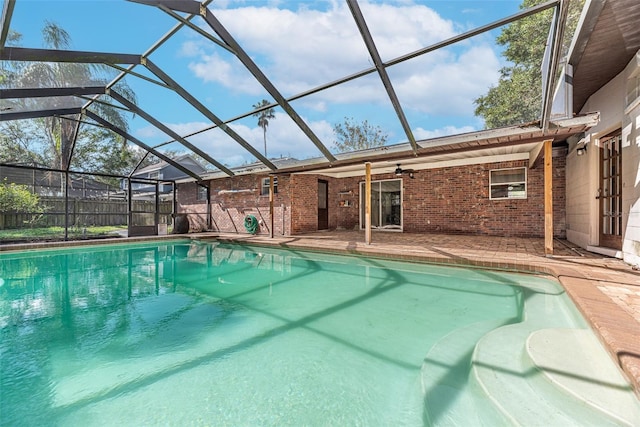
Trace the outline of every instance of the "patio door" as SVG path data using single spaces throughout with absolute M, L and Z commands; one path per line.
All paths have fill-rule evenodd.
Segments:
M 328 201 L 328 182 L 323 180 L 319 180 L 318 183 L 318 230 L 325 230 L 329 228 Z
M 622 146 L 621 129 L 609 135 L 600 139 L 600 187 L 598 191 L 598 197 L 600 201 L 600 236 L 599 245 L 605 247 L 616 249 L 622 249 Z
M 371 228 L 393 230 L 402 230 L 402 203 L 401 192 L 402 180 L 398 179 L 396 180 L 372 181 L 371 186 Z M 363 229 L 365 225 L 365 202 L 364 198 L 365 194 L 365 183 L 360 183 L 360 228 Z

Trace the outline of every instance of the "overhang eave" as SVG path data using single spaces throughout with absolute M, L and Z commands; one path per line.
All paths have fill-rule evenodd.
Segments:
M 261 174 L 315 174 L 339 177 L 362 174 L 363 168 L 357 169 L 366 162 L 372 163 L 372 170 L 376 173 L 388 169 L 390 164 L 409 162 L 413 165 L 421 162 L 428 163 L 430 159 L 449 154 L 458 154 L 458 158 L 486 157 L 487 149 L 501 150 L 507 152 L 514 152 L 509 147 L 522 146 L 520 150 L 528 156 L 537 144 L 545 140 L 551 140 L 556 143 L 583 132 L 596 125 L 600 119 L 600 114 L 596 112 L 570 118 L 552 121 L 546 133 L 541 129 L 538 122 L 429 139 L 418 141 L 421 148 L 415 153 L 411 144 L 404 143 L 336 155 L 336 161 L 330 163 L 319 157 L 298 162 L 294 165 L 279 167 L 276 173 L 265 167 L 257 165 L 233 171 L 236 175 Z M 221 171 L 214 171 L 203 175 L 205 181 L 227 177 Z

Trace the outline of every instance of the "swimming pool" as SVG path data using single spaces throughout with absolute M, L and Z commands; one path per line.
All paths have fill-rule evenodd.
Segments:
M 456 268 L 377 259 L 184 240 L 139 244 L 124 244 L 0 254 L 1 418 L 2 425 L 507 425 L 511 423 L 597 425 L 621 425 L 637 411 L 637 401 L 610 362 L 594 342 L 592 334 L 556 282 L 543 277 L 486 270 Z M 554 342 L 586 345 L 604 379 L 590 374 L 583 385 L 606 387 L 612 402 L 599 403 L 571 395 L 571 387 L 562 388 L 562 380 L 580 381 L 582 372 L 557 372 L 558 361 L 547 369 Z

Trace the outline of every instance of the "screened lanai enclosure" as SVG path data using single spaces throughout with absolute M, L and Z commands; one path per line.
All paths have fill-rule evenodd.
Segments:
M 197 197 L 208 201 L 216 187 L 216 179 L 261 173 L 272 177 L 322 168 L 361 165 L 379 155 L 394 163 L 426 155 L 442 143 L 438 138 L 481 130 L 486 125 L 474 113 L 475 101 L 500 82 L 504 47 L 495 40 L 507 26 L 545 16 L 549 36 L 547 46 L 541 47 L 542 81 L 533 114 L 510 125 L 528 122 L 540 128 L 542 137 L 553 130 L 553 119 L 564 113 L 551 108 L 561 61 L 569 1 L 552 0 L 524 10 L 518 1 L 500 2 L 500 9 L 490 2 L 450 2 L 436 12 L 431 3 L 283 1 L 222 2 L 181 0 L 53 1 L 4 0 L 0 25 L 1 74 L 0 79 L 0 207 L 0 239 L 4 241 L 150 235 L 178 232 L 179 204 L 176 200 L 176 183 L 191 181 L 200 186 Z M 340 144 L 336 129 L 351 124 L 368 124 L 385 136 L 377 150 L 365 155 Z

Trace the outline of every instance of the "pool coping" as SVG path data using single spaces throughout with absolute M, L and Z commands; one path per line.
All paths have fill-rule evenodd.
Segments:
M 557 279 L 593 330 L 604 347 L 633 387 L 636 396 L 640 398 L 640 274 L 619 260 L 600 256 L 585 256 L 577 251 L 574 257 L 570 251 L 563 251 L 563 255 L 545 256 L 530 249 L 514 251 L 484 249 L 487 238 L 479 236 L 446 236 L 459 244 L 443 248 L 433 243 L 445 237 L 438 235 L 409 235 L 408 242 L 403 240 L 403 233 L 385 242 L 363 243 L 361 233 L 310 233 L 305 235 L 270 237 L 262 235 L 219 233 L 208 232 L 176 235 L 74 241 L 0 245 L 0 252 L 69 247 L 99 244 L 128 243 L 173 239 L 213 240 L 222 242 L 235 243 L 378 257 L 405 261 L 435 263 L 456 266 L 467 266 L 548 275 Z M 622 304 L 616 293 L 627 295 L 631 294 L 638 305 L 633 305 L 630 309 Z

